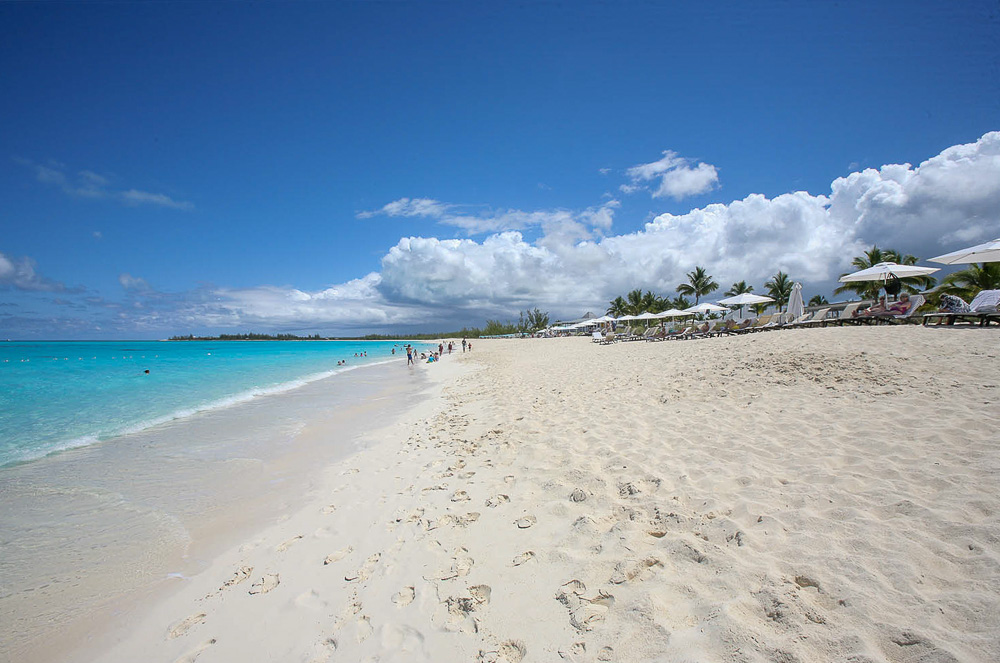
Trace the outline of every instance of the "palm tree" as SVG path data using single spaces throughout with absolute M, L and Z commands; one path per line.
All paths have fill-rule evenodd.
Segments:
M 733 284 L 731 288 L 724 293 L 728 297 L 735 296 L 741 294 L 753 292 L 753 286 L 748 285 L 745 280 L 742 280 Z
M 808 305 L 811 306 L 817 306 L 829 304 L 828 300 L 824 296 L 820 295 L 815 295 L 809 300 Z
M 945 276 L 941 284 L 940 292 L 961 297 L 966 301 L 970 301 L 982 290 L 1000 289 L 1000 262 L 977 264 L 972 262 L 968 267 Z
M 642 312 L 643 300 L 643 294 L 641 289 L 636 289 L 627 293 L 626 297 L 628 314 L 633 315 L 637 315 Z
M 787 274 L 779 270 L 769 281 L 764 284 L 769 296 L 775 300 L 774 303 L 778 308 L 780 314 L 784 305 L 788 300 L 792 291 L 793 283 Z
M 609 302 L 609 306 L 606 311 L 606 314 L 616 317 L 619 317 L 627 314 L 627 303 L 623 297 L 619 296 Z
M 712 278 L 702 267 L 696 267 L 695 270 L 687 274 L 688 282 L 677 285 L 677 292 L 682 295 L 695 296 L 695 304 L 699 304 L 700 296 L 706 295 L 718 289 L 719 285 Z
M 668 301 L 669 307 L 674 308 L 681 310 L 686 310 L 692 306 L 691 302 L 682 295 L 680 295 Z

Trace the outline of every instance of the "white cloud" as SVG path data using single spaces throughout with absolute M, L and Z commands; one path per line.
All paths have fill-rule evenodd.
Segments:
M 478 215 L 453 215 L 454 206 L 429 199 L 408 199 L 393 208 L 401 215 L 411 212 L 475 232 L 498 230 L 481 240 L 403 237 L 382 258 L 380 272 L 315 291 L 269 286 L 241 289 L 211 288 L 161 297 L 130 318 L 137 327 L 180 333 L 188 329 L 347 330 L 456 328 L 464 324 L 482 324 L 487 317 L 516 318 L 517 312 L 536 305 L 558 318 L 603 310 L 610 299 L 637 287 L 670 296 L 695 266 L 704 266 L 723 287 L 743 279 L 758 287 L 779 269 L 802 281 L 813 294 L 828 294 L 853 257 L 874 243 L 925 258 L 1000 235 L 1000 132 L 992 132 L 973 143 L 951 147 L 915 167 L 905 164 L 865 170 L 834 180 L 827 195 L 793 192 L 770 198 L 755 193 L 727 204 L 713 204 L 681 214 L 660 214 L 632 234 L 609 234 L 619 203 L 613 199 L 584 210 L 508 211 Z M 13 260 L 0 254 L 0 284 L 24 288 L 43 284 L 29 259 Z M 533 241 L 514 228 L 540 228 L 541 235 Z M 123 274 L 122 286 L 140 283 L 138 278 Z
M 189 202 L 175 200 L 164 194 L 159 194 L 130 189 L 130 190 L 118 192 L 117 197 L 127 204 L 132 205 L 152 204 L 153 205 L 187 211 L 193 209 L 193 204 Z
M 377 215 L 430 218 L 441 224 L 460 228 L 469 235 L 501 232 L 539 227 L 548 232 L 565 232 L 567 227 L 573 227 L 580 237 L 589 236 L 592 228 L 602 231 L 610 229 L 613 218 L 613 210 L 619 206 L 618 201 L 611 199 L 597 207 L 588 208 L 580 212 L 562 209 L 533 211 L 529 212 L 516 209 L 483 212 L 478 214 L 465 214 L 453 212 L 464 206 L 423 198 L 414 199 L 402 198 L 386 205 L 378 210 L 358 213 L 358 218 L 370 218 Z
M 663 151 L 663 157 L 657 161 L 628 168 L 626 172 L 632 183 L 620 186 L 622 192 L 629 193 L 648 188 L 645 183 L 658 180 L 658 184 L 650 191 L 653 198 L 669 197 L 679 200 L 694 195 L 705 193 L 715 188 L 719 180 L 716 166 L 702 162 L 692 165 L 691 161 L 679 156 L 674 151 Z
M 164 194 L 147 192 L 135 189 L 117 190 L 109 187 L 111 182 L 109 178 L 90 170 L 80 170 L 74 178 L 66 174 L 66 165 L 52 161 L 45 165 L 22 159 L 15 159 L 16 162 L 35 171 L 36 178 L 39 182 L 55 186 L 69 196 L 97 199 L 111 199 L 127 205 L 142 205 L 147 204 L 186 211 L 194 208 L 193 203 L 177 200 Z
M 63 284 L 45 277 L 35 272 L 35 261 L 28 257 L 12 258 L 0 252 L 0 289 L 9 288 L 25 291 L 48 292 L 60 292 L 66 289 Z
M 422 217 L 439 218 L 444 215 L 451 206 L 428 198 L 402 198 L 384 205 L 381 209 L 370 211 L 364 211 L 357 213 L 356 217 L 364 219 L 382 215 L 393 217 Z
M 139 277 L 134 277 L 127 273 L 122 273 L 119 277 L 119 283 L 125 290 L 143 293 L 152 291 L 152 289 L 146 281 Z

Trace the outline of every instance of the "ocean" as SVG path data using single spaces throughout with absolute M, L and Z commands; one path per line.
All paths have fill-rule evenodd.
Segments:
M 225 407 L 266 394 L 287 391 L 312 381 L 382 361 L 405 358 L 404 342 L 314 341 L 121 341 L 113 342 L 0 342 L 0 466 L 29 461 L 69 448 L 84 446 L 208 410 Z
M 0 659 L 25 661 L 72 660 L 73 646 L 109 620 L 129 619 L 144 597 L 170 588 L 206 568 L 213 555 L 295 509 L 315 489 L 326 469 L 368 444 L 367 432 L 390 425 L 397 413 L 419 406 L 435 364 L 406 365 L 404 343 L 317 341 L 128 342 L 0 342 L 0 613 L 11 619 L 0 619 Z

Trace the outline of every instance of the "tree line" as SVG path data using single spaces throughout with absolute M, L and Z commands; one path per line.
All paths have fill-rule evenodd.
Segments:
M 691 296 L 696 306 L 702 297 L 717 291 L 721 287 L 703 267 L 697 267 L 686 275 L 688 279 L 676 286 L 676 296 L 659 296 L 648 290 L 635 289 L 610 301 L 606 313 L 618 317 L 625 315 L 637 315 L 643 312 L 657 313 L 673 308 L 684 310 L 692 306 Z M 1000 263 L 971 264 L 968 268 L 947 275 L 929 298 L 935 304 L 941 294 L 953 294 L 969 301 L 980 291 L 986 289 L 1000 289 Z M 932 276 L 917 276 L 892 280 L 887 283 L 876 281 L 848 282 L 834 290 L 835 294 L 851 293 L 862 299 L 876 299 L 883 286 L 891 296 L 896 297 L 903 293 L 913 294 L 934 289 L 938 281 Z M 891 249 L 882 249 L 876 245 L 852 259 L 852 266 L 861 271 L 882 262 L 891 262 L 902 265 L 913 265 L 920 261 L 917 257 Z M 793 281 L 788 274 L 780 270 L 764 283 L 763 293 L 772 298 L 773 302 L 752 306 L 758 314 L 773 305 L 782 313 L 791 295 Z M 754 292 L 754 287 L 741 279 L 724 292 L 725 297 Z M 807 305 L 814 306 L 830 303 L 821 294 L 810 298 Z

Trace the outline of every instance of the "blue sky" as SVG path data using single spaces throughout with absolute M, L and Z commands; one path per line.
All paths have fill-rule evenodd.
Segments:
M 995 3 L 520 3 L 0 3 L 2 94 L 0 102 L 0 336 L 14 338 L 140 338 L 237 330 L 348 333 L 453 329 L 537 305 L 557 317 L 602 310 L 613 297 L 637 286 L 669 295 L 695 265 L 703 265 L 725 286 L 743 278 L 757 287 L 780 268 L 804 284 L 806 294 L 826 294 L 860 248 L 876 243 L 926 258 L 1000 235 L 1000 60 L 1000 20 Z

